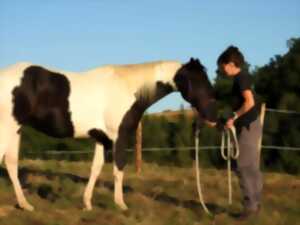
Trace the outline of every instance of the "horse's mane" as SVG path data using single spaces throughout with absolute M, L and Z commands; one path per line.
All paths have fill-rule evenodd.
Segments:
M 140 87 L 139 94 L 146 98 L 151 98 L 152 93 L 153 94 L 156 87 L 156 83 L 160 81 L 163 82 L 173 82 L 173 78 L 177 70 L 181 65 L 178 61 L 155 61 L 154 62 L 150 62 L 139 64 L 117 65 L 112 65 L 113 70 L 116 77 L 121 80 L 125 82 L 129 88 L 136 89 L 136 87 Z

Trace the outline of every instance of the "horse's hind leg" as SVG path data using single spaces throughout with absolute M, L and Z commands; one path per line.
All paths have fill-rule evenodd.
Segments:
M 84 201 L 85 209 L 88 210 L 92 210 L 92 206 L 91 202 L 93 190 L 98 177 L 99 176 L 104 163 L 104 148 L 102 144 L 98 144 L 98 142 L 96 145 L 93 162 L 92 164 L 90 178 L 85 190 L 84 197 Z
M 27 201 L 22 190 L 22 189 L 18 176 L 18 160 L 20 136 L 17 132 L 18 128 L 14 121 L 9 125 L 11 126 L 7 126 L 6 135 L 7 133 L 7 138 L 5 141 L 10 144 L 7 146 L 7 150 L 5 152 L 5 161 L 6 167 L 8 171 L 9 176 L 12 182 L 17 199 L 19 207 L 23 209 L 31 211 L 35 209 L 30 205 Z
M 6 145 L 1 143 L 1 139 L 0 142 L 0 164 L 2 164 L 3 157 L 5 153 L 6 147 Z
M 10 120 L 12 120 L 11 116 L 7 114 L 5 110 L 0 106 L 0 164 L 2 164 L 2 161 L 4 156 L 10 145 L 10 140 L 12 133 L 10 130 L 14 128 L 10 126 L 11 124 L 12 121 L 15 126 L 15 122 Z

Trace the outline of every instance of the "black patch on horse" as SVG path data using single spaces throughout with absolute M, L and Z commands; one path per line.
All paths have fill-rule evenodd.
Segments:
M 156 84 L 155 92 L 154 96 L 150 99 L 144 97 L 138 93 L 136 93 L 136 96 L 139 96 L 132 106 L 125 114 L 119 127 L 118 136 L 117 140 L 115 144 L 114 158 L 117 166 L 119 170 L 123 170 L 127 162 L 127 157 L 125 153 L 125 149 L 129 147 L 130 141 L 134 136 L 138 125 L 140 120 L 141 120 L 142 116 L 146 109 L 159 99 L 170 93 L 175 90 L 170 84 L 166 84 L 160 81 L 159 80 Z
M 70 94 L 70 84 L 67 78 L 63 74 L 52 72 L 41 67 L 37 66 L 30 66 L 24 71 L 20 86 L 17 86 L 13 91 L 13 115 L 20 125 L 28 125 L 50 136 L 62 138 L 65 137 L 74 137 L 74 128 L 71 119 L 71 114 L 69 110 L 69 103 L 68 99 Z
M 112 141 L 102 130 L 98 129 L 90 129 L 88 133 L 90 137 L 94 138 L 96 141 L 102 144 L 103 144 L 105 150 L 112 149 L 113 142 Z

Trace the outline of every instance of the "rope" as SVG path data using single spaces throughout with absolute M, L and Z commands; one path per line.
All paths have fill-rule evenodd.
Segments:
M 231 128 L 226 130 L 222 132 L 221 149 L 221 154 L 223 159 L 227 161 L 227 166 L 228 186 L 228 200 L 230 206 L 232 203 L 232 185 L 231 166 L 231 159 L 232 159 L 236 160 L 239 156 L 239 147 L 237 138 L 236 133 L 235 127 L 233 127 Z M 227 154 L 225 154 L 225 142 L 227 142 Z
M 228 194 L 229 204 L 232 204 L 232 189 L 231 168 L 231 159 L 237 159 L 239 156 L 239 149 L 237 137 L 235 127 L 230 128 L 222 132 L 221 149 L 221 154 L 223 158 L 223 159 L 227 161 L 228 186 Z M 195 159 L 196 163 L 195 167 L 196 177 L 197 190 L 199 198 L 199 200 L 204 210 L 208 215 L 212 216 L 211 212 L 210 212 L 206 206 L 203 195 L 201 187 L 200 175 L 199 160 L 199 130 L 200 129 L 196 128 L 195 137 Z M 227 148 L 225 146 L 225 143 L 227 139 Z M 225 152 L 225 148 L 227 149 L 227 154 Z M 232 144 L 233 141 L 233 146 Z
M 199 130 L 197 126 L 195 134 L 195 159 L 196 163 L 195 167 L 196 177 L 197 190 L 200 202 L 204 210 L 208 215 L 212 216 L 211 212 L 208 209 L 205 204 L 202 192 L 200 180 L 200 176 L 199 159 L 198 153 L 199 151 Z

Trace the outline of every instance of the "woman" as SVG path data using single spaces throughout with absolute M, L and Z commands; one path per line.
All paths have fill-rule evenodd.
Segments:
M 237 161 L 237 175 L 239 179 L 240 186 L 243 197 L 243 203 L 244 209 L 238 218 L 245 219 L 250 216 L 258 214 L 260 207 L 262 187 L 262 176 L 259 165 L 259 151 L 260 139 L 262 135 L 262 127 L 259 120 L 260 109 L 260 105 L 256 99 L 255 93 L 252 88 L 252 84 L 251 77 L 245 68 L 247 66 L 243 55 L 238 48 L 234 46 L 229 46 L 218 58 L 217 62 L 219 70 L 227 76 L 233 79 L 232 98 L 232 108 L 234 112 L 231 118 L 228 119 L 225 126 L 227 128 L 236 127 L 240 151 L 239 157 Z

